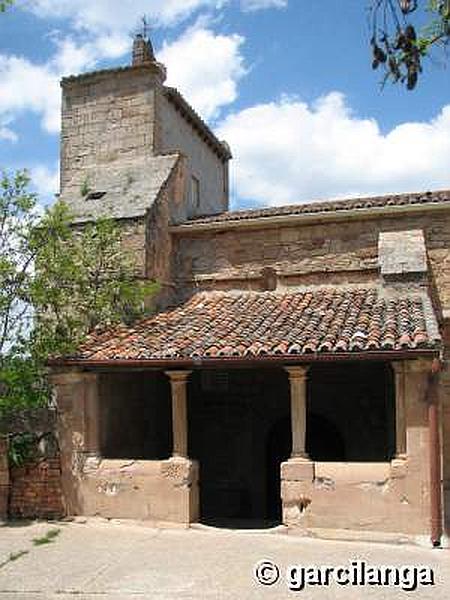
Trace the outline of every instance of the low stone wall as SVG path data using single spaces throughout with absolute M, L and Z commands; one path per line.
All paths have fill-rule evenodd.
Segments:
M 397 536 L 399 542 L 401 538 L 420 539 L 428 539 L 429 531 L 429 493 L 427 481 L 419 481 L 421 477 L 412 461 L 405 458 L 385 463 L 321 463 L 288 461 L 282 464 L 282 481 L 283 523 L 306 534 L 318 535 L 323 530 L 325 538 L 329 532 L 338 531 L 385 533 Z
M 60 456 L 53 458 L 47 458 L 30 462 L 20 467 L 13 467 L 10 472 L 10 483 L 9 518 L 29 518 L 56 519 L 64 516 L 64 509 L 62 500 Z
M 78 507 L 77 514 L 88 516 L 101 516 L 107 518 L 124 518 L 149 521 L 155 525 L 174 524 L 187 527 L 191 521 L 198 521 L 198 465 L 193 461 L 175 458 L 161 461 L 99 459 L 95 457 L 89 457 L 85 461 L 80 473 L 77 488 Z

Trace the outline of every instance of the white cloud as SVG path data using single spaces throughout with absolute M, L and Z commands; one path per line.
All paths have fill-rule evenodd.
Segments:
M 166 64 L 168 71 L 168 84 L 176 86 L 186 97 L 196 110 L 206 119 L 214 118 L 217 114 L 220 107 L 233 102 L 237 96 L 237 82 L 245 73 L 244 60 L 240 50 L 244 40 L 241 36 L 216 34 L 208 29 L 194 27 L 188 30 L 181 37 L 171 44 L 165 44 L 158 56 L 159 60 Z
M 239 197 L 270 205 L 277 205 L 321 198 L 419 190 L 430 188 L 444 188 L 450 186 L 450 105 L 444 107 L 439 115 L 430 122 L 415 122 L 400 124 L 384 135 L 375 120 L 359 118 L 352 113 L 343 95 L 335 92 L 322 97 L 312 106 L 293 98 L 284 98 L 277 102 L 257 105 L 228 116 L 219 127 L 218 135 L 229 142 L 235 158 L 232 169 L 234 189 Z
M 33 64 L 26 59 L 15 56 L 0 56 L 0 116 L 7 115 L 11 118 L 28 110 L 41 115 L 44 128 L 51 133 L 59 130 L 59 86 L 58 77 L 49 66 Z
M 93 68 L 99 59 L 115 53 L 115 42 L 112 38 L 108 46 L 103 38 L 80 44 L 70 37 L 63 38 L 55 37 L 56 50 L 52 58 L 46 63 L 34 63 L 23 57 L 11 55 L 0 55 L 0 126 L 6 117 L 11 124 L 15 118 L 26 112 L 36 113 L 40 117 L 43 129 L 49 133 L 57 133 L 60 128 L 60 97 L 61 93 L 59 83 L 62 76 L 77 73 L 88 68 Z M 8 128 L 6 133 L 17 135 Z
M 145 14 L 153 27 L 166 26 L 172 26 L 188 18 L 202 10 L 207 11 L 219 10 L 228 4 L 232 4 L 233 0 L 68 0 L 28 0 L 22 5 L 41 18 L 51 19 L 58 18 L 69 19 L 77 30 L 88 31 L 97 35 L 101 33 L 111 33 L 127 35 L 139 24 L 140 17 Z M 273 8 L 283 8 L 287 6 L 289 0 L 240 0 L 240 5 L 243 11 L 252 11 Z
M 59 187 L 59 167 L 50 168 L 44 165 L 36 165 L 30 169 L 30 176 L 33 187 L 40 198 L 44 200 L 52 200 Z
M 49 133 L 58 133 L 60 126 L 60 89 L 59 82 L 62 77 L 95 68 L 99 60 L 116 58 L 131 48 L 130 39 L 117 35 L 101 35 L 89 41 L 79 42 L 74 37 L 68 36 L 63 38 L 57 35 L 52 38 L 57 50 L 47 63 L 37 64 L 23 57 L 0 55 L 0 138 L 13 140 L 17 135 L 3 122 L 7 116 L 9 124 L 16 117 L 28 111 L 40 116 L 43 129 Z M 171 44 L 165 44 L 158 58 L 167 63 L 170 84 L 179 88 L 206 119 L 214 117 L 222 106 L 234 101 L 237 95 L 237 82 L 245 72 L 240 48 L 244 39 L 237 35 L 218 35 L 201 26 L 201 20 L 198 25 L 189 29 Z M 188 65 L 185 57 L 189 57 Z
M 285 8 L 288 4 L 288 0 L 241 0 L 241 4 L 242 10 L 249 12 L 265 9 L 274 8 Z
M 25 6 L 41 18 L 63 18 L 70 19 L 77 29 L 89 31 L 97 34 L 101 32 L 113 32 L 127 34 L 138 24 L 140 16 L 146 14 L 153 26 L 169 26 L 181 21 L 201 9 L 219 9 L 230 1 L 228 0 L 91 0 L 29 0 Z

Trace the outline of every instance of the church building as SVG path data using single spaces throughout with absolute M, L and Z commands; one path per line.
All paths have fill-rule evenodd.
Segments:
M 448 367 L 450 340 L 450 192 L 427 192 L 322 202 L 240 211 L 229 211 L 229 146 L 218 138 L 176 89 L 165 85 L 166 69 L 155 58 L 151 42 L 138 35 L 134 41 L 132 65 L 71 76 L 62 80 L 61 199 L 67 203 L 78 228 L 100 217 L 113 218 L 120 226 L 123 246 L 133 253 L 137 277 L 160 283 L 152 315 L 136 323 L 93 332 L 75 355 L 51 361 L 51 377 L 56 394 L 64 499 L 66 514 L 144 520 L 156 526 L 204 524 L 231 528 L 285 526 L 290 533 L 325 537 L 441 544 L 450 529 L 450 378 Z

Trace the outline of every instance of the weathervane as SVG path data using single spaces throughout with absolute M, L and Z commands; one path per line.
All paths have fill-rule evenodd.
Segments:
M 144 39 L 147 40 L 149 36 L 150 30 L 151 32 L 151 28 L 150 26 L 146 15 L 143 15 L 141 21 L 142 19 L 142 34 Z

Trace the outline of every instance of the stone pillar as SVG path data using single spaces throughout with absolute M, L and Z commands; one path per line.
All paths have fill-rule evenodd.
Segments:
M 172 521 L 187 524 L 198 521 L 199 517 L 199 491 L 198 487 L 199 475 L 199 469 L 198 462 L 188 459 L 188 430 L 187 407 L 187 380 L 192 371 L 165 371 L 169 378 L 171 387 L 172 405 L 173 449 L 172 456 L 169 460 L 161 462 L 161 473 L 166 481 L 170 483 L 171 487 L 169 501 L 174 508 L 171 518 Z M 175 497 L 179 500 L 174 504 Z
M 188 458 L 188 437 L 187 414 L 187 380 L 192 371 L 165 371 L 170 380 L 172 399 L 172 416 L 173 438 L 173 457 L 184 458 Z
M 406 439 L 406 366 L 404 361 L 400 362 L 393 362 L 392 366 L 395 376 L 395 417 L 396 421 L 395 425 L 396 437 L 396 450 L 395 459 L 405 459 L 407 454 Z
M 304 460 L 309 460 L 306 450 L 306 388 L 308 367 L 299 366 L 285 368 L 289 376 L 290 386 L 291 408 L 292 438 L 292 450 L 291 459 Z
M 54 388 L 56 396 L 57 412 L 57 426 L 61 463 L 61 478 L 65 511 L 69 515 L 75 515 L 84 514 L 85 507 L 82 487 L 86 461 L 98 463 L 100 448 L 100 423 L 98 389 L 98 376 L 94 373 L 82 372 L 78 370 L 69 370 L 61 372 L 56 371 L 50 372 L 50 381 Z

